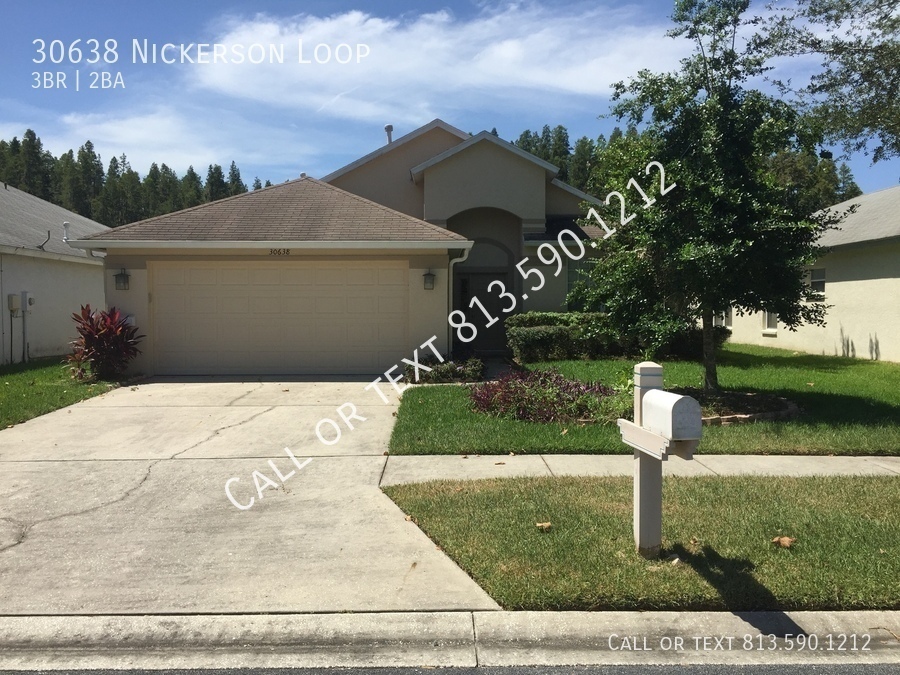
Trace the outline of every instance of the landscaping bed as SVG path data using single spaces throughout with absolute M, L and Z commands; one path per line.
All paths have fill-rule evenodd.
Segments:
M 719 379 L 726 393 L 717 399 L 701 399 L 707 416 L 753 413 L 795 416 L 788 419 L 771 419 L 736 425 L 723 417 L 721 426 L 706 426 L 698 452 L 704 454 L 900 455 L 900 368 L 898 364 L 804 354 L 747 345 L 725 345 L 719 356 Z M 626 387 L 635 362 L 616 359 L 589 361 L 564 361 L 535 364 L 531 368 L 552 368 L 574 380 L 606 384 L 619 392 L 610 403 L 600 424 L 577 421 L 542 423 L 516 420 L 475 412 L 466 387 L 418 387 L 405 392 L 389 447 L 392 454 L 460 454 L 559 453 L 631 454 L 613 423 L 616 414 L 628 417 L 631 403 Z M 697 393 L 702 382 L 702 366 L 694 361 L 663 362 L 666 389 Z
M 825 610 L 900 609 L 900 502 L 897 498 L 898 478 L 890 477 L 732 477 L 665 478 L 664 485 L 663 549 L 659 560 L 646 561 L 635 552 L 632 529 L 632 478 L 526 478 L 436 482 L 388 487 L 383 490 L 452 558 L 506 610 Z

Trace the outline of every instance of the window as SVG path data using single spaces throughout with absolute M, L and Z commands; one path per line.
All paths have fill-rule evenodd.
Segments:
M 825 273 L 825 268 L 819 268 L 815 269 L 811 269 L 809 275 L 809 281 L 811 289 L 815 292 L 824 294 L 825 290 L 825 282 L 826 278 Z
M 732 327 L 732 309 L 730 306 L 725 312 L 714 316 L 713 320 L 714 326 L 719 326 Z
M 763 326 L 764 330 L 764 333 L 774 333 L 777 329 L 777 314 L 775 313 L 766 311 L 763 318 L 764 322 Z

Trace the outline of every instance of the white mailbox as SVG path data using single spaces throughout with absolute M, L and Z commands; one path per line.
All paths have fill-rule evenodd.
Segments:
M 671 441 L 700 440 L 702 431 L 702 417 L 699 403 L 693 398 L 656 388 L 645 393 L 642 402 L 642 427 Z
M 674 454 L 690 461 L 701 440 L 702 422 L 700 405 L 694 398 L 663 391 L 663 368 L 658 364 L 644 361 L 634 367 L 634 422 L 624 419 L 618 420 L 622 441 L 634 449 L 634 534 L 636 547 L 641 556 L 656 558 L 661 550 L 662 525 L 662 463 Z

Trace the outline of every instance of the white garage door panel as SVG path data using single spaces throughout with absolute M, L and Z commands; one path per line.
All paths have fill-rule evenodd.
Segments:
M 307 374 L 372 374 L 384 371 L 406 354 L 408 335 L 408 265 L 404 262 L 322 262 L 269 261 L 240 263 L 151 263 L 153 325 L 156 371 L 161 374 L 251 374 L 274 375 Z

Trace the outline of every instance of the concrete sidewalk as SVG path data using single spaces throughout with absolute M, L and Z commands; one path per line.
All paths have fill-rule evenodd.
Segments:
M 509 456 L 487 455 L 446 455 L 442 456 L 390 456 L 387 461 L 380 485 L 388 485 L 444 479 L 474 479 L 521 476 L 589 476 L 632 475 L 634 461 L 631 455 L 604 456 L 578 455 L 521 455 Z M 778 475 L 782 476 L 843 475 L 900 475 L 900 457 L 789 456 L 731 455 L 698 455 L 690 462 L 674 456 L 663 463 L 664 475 L 685 476 L 720 475 Z

